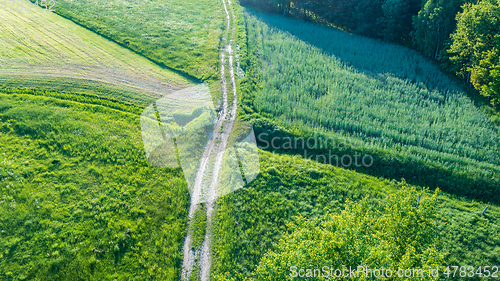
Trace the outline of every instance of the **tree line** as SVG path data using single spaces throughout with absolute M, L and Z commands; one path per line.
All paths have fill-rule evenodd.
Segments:
M 241 0 L 241 5 L 249 5 L 265 11 L 278 13 L 303 19 L 330 24 L 347 31 L 392 42 L 414 47 L 424 55 L 440 62 L 445 69 L 456 74 L 490 100 L 492 104 L 499 105 L 500 99 L 500 0 L 344 0 Z

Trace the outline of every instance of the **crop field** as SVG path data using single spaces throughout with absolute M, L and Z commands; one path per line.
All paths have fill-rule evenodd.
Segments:
M 384 150 L 398 158 L 407 157 L 425 165 L 437 165 L 450 173 L 464 174 L 487 180 L 492 189 L 487 194 L 493 194 L 493 190 L 500 182 L 500 129 L 480 111 L 466 94 L 435 66 L 417 53 L 403 47 L 353 35 L 327 27 L 272 15 L 256 13 L 250 10 L 245 13 L 249 39 L 255 46 L 255 55 L 259 61 L 258 75 L 262 78 L 261 87 L 252 94 L 252 105 L 259 114 L 277 120 L 277 124 L 310 132 L 320 132 L 345 139 L 347 144 L 356 142 L 379 151 Z M 475 194 L 473 198 L 489 198 L 486 194 Z M 387 169 L 380 166 L 374 168 Z
M 80 1 L 61 0 L 54 8 L 55 12 L 142 55 L 161 65 L 186 73 L 199 79 L 215 75 L 218 64 L 218 51 L 221 35 L 224 29 L 223 7 L 218 0 L 202 0 L 162 1 L 158 0 L 148 1 L 124 1 L 114 0 L 105 2 L 96 0 Z
M 172 91 L 191 85 L 190 81 L 168 70 L 163 69 L 146 59 L 98 35 L 52 13 L 43 10 L 23 11 L 1 9 L 0 14 L 4 20 L 0 24 L 0 76 L 7 86 L 29 85 L 33 87 L 37 85 L 58 89 L 60 83 L 69 84 L 65 89 L 70 89 L 72 85 L 85 91 L 86 88 L 109 88 L 114 89 L 113 97 L 136 103 L 146 103 Z M 118 97 L 118 92 L 122 92 L 122 97 Z

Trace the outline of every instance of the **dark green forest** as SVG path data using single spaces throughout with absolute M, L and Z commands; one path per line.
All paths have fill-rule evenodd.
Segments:
M 493 105 L 498 105 L 500 101 L 500 1 L 496 0 L 471 1 L 465 0 L 325 0 L 242 0 L 241 4 L 259 8 L 260 10 L 273 12 L 310 21 L 331 25 L 346 31 L 412 47 L 439 63 L 444 70 L 455 74 L 465 82 L 471 85 Z

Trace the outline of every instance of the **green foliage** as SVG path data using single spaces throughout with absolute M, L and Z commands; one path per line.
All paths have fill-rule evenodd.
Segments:
M 404 200 L 395 200 L 399 190 L 408 186 L 404 183 L 399 183 L 309 161 L 296 156 L 282 156 L 261 151 L 261 174 L 251 184 L 218 200 L 216 214 L 214 218 L 212 279 L 217 280 L 242 280 L 251 277 L 263 256 L 270 251 L 275 251 L 274 244 L 281 239 L 288 238 L 285 233 L 291 233 L 290 225 L 297 225 L 297 217 L 309 218 L 311 224 L 315 219 L 326 222 L 331 217 L 341 213 L 347 201 L 355 201 L 368 200 L 370 206 L 380 206 L 373 211 L 384 209 L 383 201 L 401 205 L 402 210 L 413 209 L 421 192 L 412 191 L 411 196 Z M 437 219 L 424 221 L 437 227 L 439 239 L 434 242 L 438 245 L 439 255 L 445 255 L 445 260 L 439 265 L 468 265 L 481 266 L 498 263 L 498 234 L 500 222 L 500 209 L 495 205 L 491 205 L 485 218 L 479 215 L 485 206 L 480 203 L 450 198 L 447 194 L 440 194 L 436 201 L 429 195 L 423 195 L 421 203 L 427 201 L 425 208 L 433 209 Z M 410 216 L 415 212 L 398 212 L 390 210 L 396 216 Z M 397 226 L 393 224 L 391 229 L 395 230 Z M 409 187 L 406 192 L 415 188 Z M 408 246 L 414 245 L 412 241 Z M 289 273 L 289 267 L 285 272 Z
M 266 11 L 276 12 L 284 15 L 290 15 L 296 17 L 329 24 L 350 31 L 367 36 L 374 37 L 383 38 L 390 41 L 403 42 L 407 40 L 412 28 L 412 16 L 416 15 L 420 8 L 421 0 L 415 0 L 319 0 L 243 0 L 242 5 L 251 5 Z
M 291 268 L 301 269 L 320 269 L 325 266 L 343 270 L 350 267 L 363 266 L 369 268 L 379 268 L 391 269 L 394 274 L 400 269 L 404 270 L 409 268 L 420 269 L 427 273 L 429 268 L 436 268 L 442 265 L 442 255 L 438 253 L 436 243 L 438 239 L 435 219 L 436 203 L 436 194 L 422 193 L 425 199 L 417 207 L 414 200 L 421 193 L 414 188 L 403 185 L 400 190 L 379 201 L 376 205 L 366 199 L 356 203 L 346 202 L 342 211 L 337 214 L 327 214 L 322 220 L 317 218 L 309 220 L 299 216 L 296 222 L 288 226 L 289 233 L 284 233 L 277 244 L 261 260 L 255 272 L 255 280 L 291 280 L 294 273 L 290 272 Z M 330 280 L 331 270 L 327 275 L 323 272 L 315 280 Z M 378 279 L 361 274 L 356 280 L 373 280 Z M 427 274 L 422 274 L 423 280 L 434 280 Z
M 455 34 L 452 35 L 453 43 L 448 51 L 451 55 L 450 59 L 454 65 L 458 75 L 465 77 L 472 82 L 474 86 L 483 95 L 490 98 L 494 105 L 500 103 L 500 63 L 499 59 L 500 49 L 500 35 L 498 31 L 500 27 L 500 3 L 496 0 L 482 1 L 475 5 L 470 3 L 464 6 L 464 12 L 457 14 L 457 29 Z
M 467 1 L 463 0 L 427 0 L 423 5 L 418 15 L 414 17 L 413 22 L 414 29 L 412 36 L 415 47 L 426 56 L 436 59 L 446 56 L 445 50 L 450 43 L 450 35 L 456 30 L 456 14 L 461 10 L 461 6 Z
M 224 21 L 222 6 L 219 1 L 214 0 L 164 1 L 111 1 L 104 4 L 97 0 L 86 1 L 85 3 L 65 0 L 57 3 L 56 13 L 90 29 L 152 60 L 162 66 L 182 72 L 198 79 L 206 79 L 216 73 L 218 62 L 218 48 Z
M 496 105 L 500 104 L 500 36 L 497 36 L 498 43 L 496 47 L 483 53 L 482 58 L 479 63 L 479 64 L 473 67 L 471 73 L 471 80 L 475 88 L 479 90 L 483 96 L 491 98 L 492 104 Z
M 122 104 L 87 96 L 75 97 L 69 96 L 64 100 L 46 96 L 57 96 L 54 92 L 46 95 L 0 94 L 0 210 L 0 280 L 138 280 L 178 280 L 181 260 L 181 248 L 186 229 L 189 196 L 186 184 L 180 171 L 149 166 L 145 158 L 142 145 L 138 115 L 112 109 L 106 106 Z M 84 100 L 90 103 L 78 103 L 69 99 Z M 105 106 L 91 104 L 95 102 Z
M 193 268 L 191 275 L 189 277 L 189 281 L 199 281 L 200 279 L 200 270 L 201 270 L 199 262 L 198 263 L 199 258 L 195 259 L 196 262 Z

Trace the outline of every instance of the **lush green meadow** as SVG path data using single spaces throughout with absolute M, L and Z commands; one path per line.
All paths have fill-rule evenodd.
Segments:
M 64 96 L 58 99 L 55 93 L 50 97 L 30 94 L 0 93 L 0 136 L 2 147 L 0 166 L 0 280 L 142 280 L 146 279 L 163 280 L 173 280 L 178 278 L 181 258 L 180 250 L 186 229 L 189 193 L 181 171 L 150 166 L 145 159 L 141 138 L 139 116 L 106 100 L 92 99 L 73 101 Z
M 243 107 L 247 113 L 255 112 L 292 132 L 301 135 L 321 135 L 325 138 L 332 137 L 348 145 L 352 150 L 372 154 L 376 163 L 365 172 L 398 179 L 404 177 L 414 183 L 439 187 L 461 196 L 489 200 L 498 192 L 500 168 L 500 131 L 460 88 L 427 59 L 409 49 L 375 40 L 352 35 L 332 28 L 283 17 L 257 13 L 248 10 L 245 14 L 249 44 L 253 46 L 253 66 L 258 85 L 247 93 Z M 274 131 L 274 136 L 284 137 L 264 123 L 265 132 Z M 295 152 L 290 150 L 282 149 L 286 153 Z
M 244 188 L 226 196 L 218 201 L 217 214 L 214 225 L 214 259 L 212 277 L 216 280 L 244 280 L 244 278 L 258 278 L 254 275 L 259 264 L 266 261 L 262 258 L 269 252 L 282 249 L 275 254 L 286 255 L 283 246 L 294 247 L 298 245 L 279 240 L 290 235 L 295 224 L 304 225 L 297 218 L 316 219 L 328 223 L 331 215 L 337 214 L 346 208 L 346 201 L 358 202 L 367 197 L 369 205 L 376 206 L 390 194 L 396 194 L 398 190 L 412 188 L 407 183 L 372 177 L 344 169 L 316 163 L 297 156 L 286 156 L 260 151 L 261 161 L 261 173 L 256 180 Z M 439 254 L 443 255 L 442 266 L 465 265 L 483 266 L 487 264 L 495 265 L 500 262 L 500 226 L 500 208 L 491 205 L 486 216 L 480 216 L 485 204 L 464 200 L 457 200 L 440 191 L 433 204 L 438 241 L 436 243 Z M 267 272 L 276 280 L 287 280 L 288 269 L 284 271 Z M 418 195 L 424 192 L 421 188 L 415 188 L 409 204 L 416 204 Z M 317 249 L 313 247 L 302 254 L 314 257 Z M 430 199 L 430 194 L 426 193 L 422 200 Z M 315 243 L 316 236 L 310 236 L 311 243 Z M 308 224 L 310 230 L 317 223 Z M 359 252 L 353 250 L 353 255 Z
M 216 0 L 162 1 L 158 0 L 150 1 L 119 1 L 115 0 L 104 2 L 96 0 L 82 1 L 74 1 L 65 0 L 56 2 L 55 12 L 148 58 L 160 65 L 186 73 L 199 79 L 216 75 L 219 61 L 219 53 L 218 49 L 221 36 L 224 29 L 224 15 L 222 3 Z

